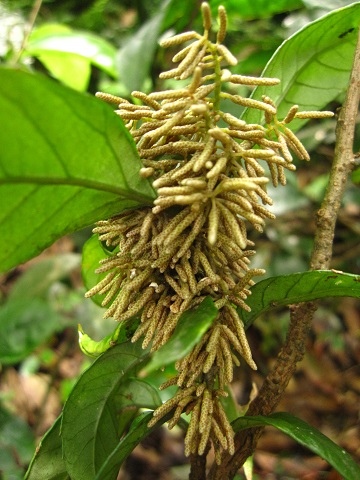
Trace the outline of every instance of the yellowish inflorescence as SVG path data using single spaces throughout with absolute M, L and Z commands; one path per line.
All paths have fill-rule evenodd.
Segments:
M 97 96 L 117 105 L 117 113 L 124 121 L 136 143 L 143 165 L 140 174 L 151 180 L 158 195 L 152 208 L 144 207 L 98 223 L 94 230 L 108 247 L 117 247 L 114 254 L 103 260 L 97 273 L 108 273 L 87 295 L 106 294 L 102 304 L 108 308 L 104 316 L 122 321 L 138 316 L 142 320 L 131 341 L 143 338 L 143 346 L 156 350 L 167 342 L 184 312 L 199 305 L 206 296 L 211 296 L 219 312 L 216 319 L 200 341 L 187 356 L 176 363 L 177 375 L 161 387 L 178 384 L 177 394 L 156 410 L 149 425 L 153 425 L 167 413 L 174 411 L 169 427 L 174 427 L 183 412 L 192 414 L 185 440 L 185 455 L 205 453 L 210 445 L 214 446 L 216 461 L 220 463 L 223 451 L 234 452 L 233 431 L 220 402 L 233 378 L 233 368 L 241 356 L 252 368 L 256 369 L 237 309 L 247 309 L 246 300 L 255 276 L 263 274 L 263 270 L 249 268 L 253 244 L 247 237 L 248 224 L 262 232 L 265 220 L 275 218 L 265 207 L 273 202 L 266 192 L 267 176 L 261 162 L 267 163 L 273 185 L 285 184 L 285 170 L 294 170 L 291 151 L 301 159 L 310 160 L 307 151 L 287 125 L 293 118 L 321 118 L 332 116 L 332 112 L 300 112 L 295 105 L 281 122 L 278 118 L 276 106 L 268 96 L 259 101 L 230 93 L 236 85 L 276 85 L 279 81 L 273 78 L 257 78 L 232 74 L 226 67 L 237 64 L 237 60 L 222 43 L 226 34 L 226 12 L 222 6 L 218 11 L 219 24 L 215 43 L 210 40 L 212 22 L 209 4 L 202 3 L 204 33 L 186 32 L 162 41 L 162 47 L 186 46 L 172 57 L 177 67 L 160 75 L 162 79 L 189 80 L 186 87 L 147 94 L 135 91 L 132 95 L 141 105 L 103 93 Z M 260 109 L 265 114 L 265 125 L 249 124 L 220 109 L 224 100 L 249 108 Z

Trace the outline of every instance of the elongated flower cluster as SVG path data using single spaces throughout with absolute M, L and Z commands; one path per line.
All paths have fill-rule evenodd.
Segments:
M 160 75 L 162 79 L 188 80 L 188 85 L 178 89 L 151 93 L 133 92 L 132 96 L 142 105 L 101 93 L 97 96 L 117 105 L 117 113 L 125 122 L 136 143 L 143 165 L 140 175 L 151 180 L 158 194 L 153 206 L 125 212 L 109 220 L 99 222 L 93 231 L 116 253 L 103 260 L 97 273 L 108 273 L 87 295 L 104 294 L 105 316 L 121 321 L 140 316 L 141 322 L 132 340 L 143 338 L 143 346 L 156 350 L 170 338 L 182 313 L 195 307 L 207 296 L 211 296 L 220 313 L 213 324 L 193 350 L 176 364 L 178 375 L 163 386 L 178 384 L 178 393 L 155 412 L 151 425 L 173 409 L 174 415 L 169 425 L 174 427 L 184 410 L 192 415 L 185 441 L 185 454 L 203 454 L 212 442 L 219 463 L 222 450 L 233 451 L 233 434 L 220 400 L 233 377 L 233 365 L 239 365 L 239 356 L 256 369 L 237 309 L 247 309 L 246 300 L 255 276 L 263 274 L 263 270 L 249 268 L 253 243 L 246 237 L 249 225 L 261 232 L 266 220 L 275 217 L 265 207 L 273 202 L 266 192 L 267 176 L 263 163 L 267 165 L 273 185 L 285 184 L 285 170 L 294 170 L 291 151 L 304 160 L 309 159 L 306 149 L 286 125 L 294 118 L 309 118 L 331 116 L 330 112 L 298 112 L 297 106 L 292 107 L 283 121 L 278 120 L 276 106 L 268 96 L 259 101 L 230 93 L 236 85 L 277 85 L 278 79 L 248 77 L 232 74 L 225 66 L 237 64 L 237 60 L 222 43 L 226 34 L 226 11 L 219 6 L 219 26 L 215 43 L 209 39 L 212 22 L 208 3 L 202 5 L 204 33 L 187 32 L 162 41 L 162 47 L 186 46 L 172 57 L 177 67 Z M 227 102 L 261 110 L 265 117 L 265 125 L 249 124 L 222 110 Z

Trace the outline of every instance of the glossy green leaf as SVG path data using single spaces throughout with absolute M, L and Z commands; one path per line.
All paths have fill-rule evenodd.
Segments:
M 39 27 L 33 31 L 27 44 L 24 54 L 36 57 L 41 61 L 45 58 L 50 58 L 51 55 L 61 63 L 62 59 L 66 62 L 68 58 L 77 56 L 96 66 L 115 78 L 117 77 L 117 73 L 115 65 L 116 48 L 103 38 L 93 33 L 89 32 L 76 31 L 66 26 L 57 24 L 47 24 Z M 57 76 L 55 61 L 50 70 L 58 78 L 63 81 L 62 77 Z
M 348 453 L 319 431 L 300 419 L 286 412 L 277 412 L 267 416 L 248 416 L 240 417 L 233 422 L 232 426 L 235 432 L 248 428 L 260 426 L 273 426 L 291 437 L 299 443 L 324 459 L 340 473 L 345 480 L 352 480 L 360 478 L 360 468 Z
M 187 311 L 182 315 L 174 332 L 170 339 L 165 345 L 155 352 L 152 358 L 146 367 L 146 373 L 169 364 L 184 357 L 200 340 L 218 314 L 218 311 L 215 306 L 211 297 L 206 297 L 200 305 L 191 310 Z
M 176 376 L 178 372 L 175 367 L 175 362 L 172 363 L 165 366 L 165 367 L 154 370 L 153 369 L 150 373 L 146 373 L 146 381 L 156 388 L 158 392 L 161 399 L 162 403 L 164 403 L 175 395 L 178 389 L 177 385 L 170 386 L 165 389 L 159 389 L 160 386 L 167 381 Z
M 136 378 L 130 378 L 124 382 L 117 396 L 117 402 L 121 407 L 123 409 L 134 406 L 138 408 L 146 408 L 154 410 L 162 404 L 158 391 L 149 383 L 144 380 Z
M 119 443 L 113 451 L 97 474 L 94 480 L 113 480 L 114 478 L 112 472 L 119 470 L 119 469 L 124 461 L 141 441 L 145 438 L 154 430 L 167 421 L 169 415 L 163 418 L 153 427 L 149 428 L 147 425 L 152 417 L 152 413 L 144 412 L 135 419 L 129 432 Z
M 93 339 L 83 331 L 81 324 L 78 325 L 79 345 L 81 350 L 87 355 L 91 357 L 97 357 L 117 344 L 130 340 L 141 320 L 135 317 L 124 321 L 120 322 L 113 332 L 107 335 L 99 341 Z
M 89 85 L 91 74 L 91 62 L 87 59 L 81 56 L 72 54 L 54 51 L 56 52 L 49 51 L 51 52 L 39 53 L 37 56 L 38 60 L 45 66 L 51 75 L 65 85 L 79 91 L 86 91 Z
M 263 76 L 279 78 L 282 82 L 278 85 L 270 87 L 257 87 L 254 91 L 252 97 L 261 100 L 262 95 L 269 95 L 278 107 L 278 115 L 280 119 L 284 117 L 291 106 L 295 104 L 299 105 L 300 110 L 320 110 L 346 90 L 352 65 L 357 37 L 357 28 L 360 22 L 360 1 L 349 6 L 332 12 L 307 25 L 285 41 L 278 49 L 268 63 L 263 72 Z M 242 118 L 250 123 L 261 123 L 263 119 L 263 114 L 260 110 L 252 109 L 246 109 Z M 291 128 L 296 131 L 305 121 L 297 120 L 291 123 Z
M 247 329 L 259 315 L 271 309 L 282 306 L 325 298 L 343 296 L 360 298 L 360 276 L 331 270 L 318 270 L 273 277 L 263 280 L 258 283 L 251 288 L 251 294 L 246 301 L 252 311 L 248 312 L 242 309 L 237 309 L 244 323 Z
M 84 227 L 102 218 L 106 218 L 128 208 L 151 203 L 155 193 L 149 183 L 138 175 L 141 164 L 134 143 L 120 118 L 103 102 L 93 97 L 78 93 L 42 76 L 22 71 L 0 68 L 0 145 L 0 196 L 3 200 L 0 215 L 2 230 L 0 242 L 0 271 L 4 271 L 34 256 L 62 235 Z
M 78 478 L 84 480 L 93 480 L 101 467 L 118 443 L 122 434 L 118 417 L 124 404 L 124 399 L 136 405 L 136 400 L 126 386 L 130 376 L 134 375 L 142 362 L 146 359 L 146 354 L 139 343 L 126 342 L 112 348 L 99 357 L 80 378 L 71 393 L 64 407 L 62 425 L 63 452 L 67 470 L 71 478 Z M 117 478 L 115 470 L 112 478 Z
M 117 423 L 119 438 L 124 432 L 128 430 L 131 423 L 138 414 L 140 408 L 150 408 L 154 410 L 162 404 L 158 390 L 148 382 L 137 378 L 131 378 L 122 384 L 118 396 L 116 397 L 117 415 Z M 107 458 L 104 463 L 105 465 L 107 462 Z
M 83 247 L 82 254 L 82 260 L 81 271 L 84 284 L 87 290 L 89 290 L 105 277 L 109 273 L 107 272 L 100 274 L 95 273 L 96 269 L 100 266 L 99 262 L 108 256 L 106 251 L 99 240 L 97 235 L 92 235 L 86 242 Z M 97 305 L 101 306 L 101 301 L 105 298 L 106 294 L 101 295 L 97 294 L 89 298 L 91 298 Z
M 149 74 L 155 52 L 158 47 L 158 41 L 160 34 L 163 21 L 168 10 L 174 0 L 165 0 L 154 16 L 144 23 L 140 29 L 134 34 L 130 38 L 122 47 L 117 57 L 116 62 L 120 77 L 122 82 L 129 92 L 142 89 L 145 81 Z
M 352 3 L 355 3 L 351 0 L 328 0 L 326 3 L 322 0 L 302 0 L 303 5 L 305 6 L 307 10 L 314 10 L 316 11 L 317 9 L 324 10 L 334 10 L 340 8 L 341 8 Z
M 24 480 L 70 480 L 70 476 L 68 475 L 62 453 L 61 428 L 61 424 L 62 416 L 60 415 L 52 426 L 43 437 L 35 453 L 24 478 Z

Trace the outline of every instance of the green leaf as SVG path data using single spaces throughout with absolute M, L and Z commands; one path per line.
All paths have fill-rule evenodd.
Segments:
M 351 176 L 351 181 L 358 185 L 360 184 L 360 169 L 358 166 L 353 172 Z
M 49 291 L 56 281 L 66 277 L 79 265 L 80 255 L 71 253 L 57 255 L 41 260 L 27 269 L 16 282 L 12 288 L 4 304 L 0 306 L 0 363 L 7 364 L 14 364 L 23 359 L 38 346 L 44 342 L 54 333 L 65 327 L 70 321 L 63 317 L 52 301 Z
M 352 65 L 357 37 L 357 30 L 360 20 L 360 1 L 349 6 L 332 12 L 307 25 L 282 43 L 268 63 L 263 72 L 263 76 L 279 78 L 282 82 L 278 85 L 270 87 L 256 87 L 251 98 L 261 100 L 262 95 L 269 95 L 278 107 L 278 115 L 280 119 L 284 117 L 291 106 L 295 104 L 299 105 L 300 110 L 321 110 L 346 90 Z M 250 123 L 263 123 L 263 113 L 259 110 L 250 108 L 245 110 L 242 118 Z M 291 123 L 291 129 L 296 130 L 306 121 L 297 120 Z
M 0 68 L 0 142 L 1 146 L 0 161 L 0 197 L 6 199 L 2 204 L 0 215 L 2 230 L 0 242 L 0 272 L 32 257 L 63 235 L 84 227 L 102 218 L 109 217 L 126 209 L 152 203 L 154 192 L 149 182 L 138 175 L 141 164 L 134 142 L 121 120 L 108 105 L 97 99 L 71 90 L 45 77 L 18 70 Z
M 136 378 L 130 378 L 123 383 L 117 397 L 117 402 L 123 409 L 134 406 L 138 408 L 150 408 L 154 410 L 162 404 L 158 391 L 154 387 L 144 380 Z
M 173 385 L 161 390 L 159 388 L 162 384 L 169 380 L 177 375 L 177 371 L 175 367 L 175 362 L 172 363 L 165 366 L 165 367 L 154 370 L 149 373 L 146 372 L 146 381 L 152 385 L 158 392 L 161 399 L 162 403 L 164 403 L 175 395 L 178 389 L 178 385 Z
M 155 352 L 152 358 L 145 368 L 147 373 L 169 364 L 184 357 L 200 340 L 218 314 L 218 311 L 215 306 L 211 297 L 206 297 L 200 305 L 191 310 L 184 312 L 179 321 L 173 334 L 169 340 L 165 345 Z
M 52 293 L 54 284 L 66 277 L 80 265 L 80 254 L 67 253 L 56 255 L 42 259 L 29 267 L 16 281 L 3 305 L 0 305 L 0 363 L 7 364 L 14 364 L 23 359 L 37 347 L 44 342 L 54 333 L 68 325 L 70 321 L 68 316 L 63 313 L 66 307 L 63 296 L 59 301 L 60 295 L 59 288 L 56 296 Z
M 113 472 L 118 471 L 124 461 L 139 443 L 168 419 L 170 415 L 164 417 L 153 427 L 149 428 L 147 425 L 152 417 L 152 413 L 144 412 L 135 419 L 129 432 L 119 443 L 113 451 L 97 474 L 95 480 L 114 480 Z
M 129 428 L 129 426 L 138 413 L 139 408 L 150 408 L 154 410 L 162 404 L 158 390 L 152 386 L 149 382 L 135 378 L 130 378 L 121 385 L 121 388 L 116 398 L 117 414 L 117 422 L 119 437 Z M 107 459 L 105 461 L 106 464 Z
M 52 426 L 43 437 L 34 455 L 24 478 L 24 480 L 51 480 L 70 480 L 70 476 L 68 475 L 62 454 L 61 425 L 62 416 L 60 415 Z
M 90 65 L 92 64 L 105 72 L 116 79 L 117 73 L 115 66 L 116 48 L 104 39 L 90 32 L 85 32 L 75 31 L 66 26 L 57 24 L 47 24 L 39 27 L 33 31 L 27 44 L 24 54 L 36 57 L 42 62 L 55 77 L 67 85 L 80 90 L 86 90 L 90 76 Z
M 267 189 L 267 193 L 273 199 L 274 204 L 270 210 L 277 216 L 283 215 L 293 210 L 297 210 L 309 207 L 309 201 L 304 194 L 304 188 L 299 186 L 297 172 L 287 172 L 287 183 L 285 189 L 275 187 L 271 184 Z M 293 254 L 294 250 L 292 248 L 291 253 Z M 294 272 L 294 269 L 289 270 Z
M 56 331 L 64 327 L 61 317 L 51 307 L 45 300 L 38 298 L 34 298 L 30 300 L 26 298 L 22 300 L 10 301 L 1 307 L 0 312 L 0 363 L 5 364 L 15 364 L 22 360 L 38 346 L 44 342 Z
M 48 298 L 50 288 L 53 283 L 69 276 L 69 274 L 79 267 L 80 261 L 80 255 L 73 253 L 65 253 L 63 254 L 57 254 L 53 256 L 39 260 L 24 271 L 12 287 L 7 298 L 7 302 L 27 299 L 29 300 L 35 297 L 46 299 Z
M 99 262 L 108 256 L 106 250 L 102 247 L 102 243 L 98 240 L 98 235 L 92 235 L 86 242 L 83 247 L 82 254 L 82 260 L 81 271 L 84 284 L 87 290 L 89 290 L 106 276 L 108 272 L 100 274 L 95 273 L 95 270 L 100 266 Z M 98 305 L 101 306 L 102 300 L 105 298 L 106 294 L 101 295 L 97 294 L 90 298 Z
M 78 325 L 79 345 L 81 350 L 87 355 L 91 357 L 97 357 L 117 344 L 130 340 L 141 320 L 135 317 L 134 318 L 120 322 L 113 332 L 112 332 L 99 341 L 95 341 L 84 332 L 82 327 L 79 323 Z
M 121 423 L 118 417 L 124 405 L 125 400 L 136 406 L 136 398 L 132 397 L 131 386 L 127 387 L 130 376 L 134 376 L 141 363 L 145 361 L 147 355 L 138 343 L 126 342 L 111 348 L 98 358 L 80 378 L 71 393 L 64 407 L 62 425 L 63 451 L 67 470 L 71 478 L 86 480 L 93 480 L 101 467 L 118 443 L 122 434 Z M 116 470 L 111 478 L 116 478 Z
M 88 87 L 91 75 L 91 64 L 89 60 L 78 55 L 59 52 L 53 52 L 49 52 L 39 53 L 37 56 L 38 60 L 45 66 L 52 76 L 67 86 L 79 91 L 86 91 Z
M 240 430 L 253 427 L 270 425 L 278 429 L 291 437 L 299 443 L 324 459 L 340 473 L 345 480 L 353 480 L 360 477 L 360 468 L 348 453 L 319 431 L 300 419 L 286 412 L 277 412 L 267 416 L 248 416 L 240 417 L 233 422 L 232 426 L 235 432 L 239 432 Z
M 23 478 L 23 469 L 29 462 L 35 447 L 34 436 L 30 428 L 20 417 L 14 416 L 0 406 L 0 473 L 4 473 L 4 478 Z
M 153 57 L 158 46 L 158 40 L 160 35 L 162 24 L 166 14 L 174 0 L 166 0 L 157 11 L 157 12 L 151 19 L 144 23 L 140 29 L 133 35 L 129 39 L 122 47 L 117 57 L 116 61 L 121 80 L 129 92 L 142 89 L 145 81 L 149 74 L 151 65 L 153 61 Z
M 169 30 L 177 32 L 175 33 L 186 31 L 189 27 L 189 20 L 195 15 L 202 16 L 197 4 L 192 0 L 184 0 L 180 2 L 173 0 L 171 4 L 167 10 L 166 15 L 163 21 L 162 27 L 164 31 Z
M 279 0 L 275 1 L 261 0 L 252 1 L 246 0 L 227 0 L 225 4 L 223 0 L 211 0 L 211 6 L 212 12 L 216 14 L 218 6 L 225 5 L 227 13 L 230 18 L 230 23 L 232 15 L 237 17 L 235 18 L 245 18 L 258 19 L 268 17 L 277 13 L 288 12 L 294 9 L 304 6 L 300 0 Z
M 302 188 L 302 192 L 309 198 L 314 202 L 320 203 L 324 197 L 327 186 L 329 183 L 329 173 L 324 173 L 326 174 L 319 175 L 313 180 L 309 184 Z
M 246 301 L 252 311 L 248 312 L 242 309 L 238 309 L 238 312 L 243 321 L 246 328 L 250 326 L 259 315 L 271 309 L 282 306 L 325 298 L 343 296 L 360 298 L 360 276 L 331 270 L 318 270 L 273 277 L 263 280 L 258 283 L 251 288 L 251 294 Z
M 236 399 L 235 394 L 231 387 L 229 386 L 228 386 L 224 388 L 228 395 L 220 398 L 220 400 L 225 412 L 228 419 L 231 422 L 239 416 L 239 415 L 246 407 L 242 406 L 241 407 Z

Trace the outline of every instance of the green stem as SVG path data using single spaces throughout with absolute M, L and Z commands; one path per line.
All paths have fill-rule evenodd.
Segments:
M 220 108 L 220 103 L 222 83 L 221 79 L 222 73 L 220 63 L 218 56 L 218 51 L 217 53 L 216 45 L 210 44 L 214 61 L 214 69 L 215 77 L 214 84 L 215 82 L 214 97 L 214 111 L 215 113 L 219 112 Z
M 30 13 L 28 21 L 28 25 L 20 48 L 11 62 L 15 65 L 19 62 L 20 58 L 26 47 L 30 36 L 33 29 L 42 4 L 42 0 L 35 0 Z

